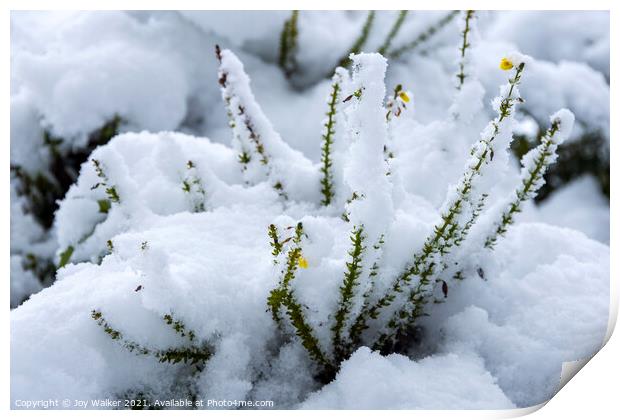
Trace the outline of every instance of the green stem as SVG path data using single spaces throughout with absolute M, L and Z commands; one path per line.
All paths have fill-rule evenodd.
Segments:
M 362 272 L 362 256 L 365 249 L 363 245 L 364 240 L 363 227 L 359 227 L 353 229 L 350 239 L 352 248 L 349 252 L 350 257 L 350 261 L 346 263 L 346 269 L 342 285 L 340 288 L 340 297 L 337 310 L 334 317 L 335 323 L 332 328 L 333 336 L 332 335 L 335 355 L 337 360 L 343 360 L 346 355 L 344 340 L 342 336 L 344 327 L 351 311 L 355 290 L 359 284 L 359 278 Z
M 280 37 L 279 66 L 284 72 L 286 77 L 290 78 L 297 69 L 297 61 L 295 56 L 298 48 L 297 42 L 298 32 L 298 24 L 297 26 L 299 11 L 293 10 L 289 19 L 285 21 Z
M 559 121 L 555 120 L 552 124 L 544 136 L 541 144 L 537 149 L 538 154 L 534 161 L 534 167 L 529 173 L 527 178 L 523 179 L 521 188 L 516 191 L 516 197 L 509 205 L 508 209 L 502 213 L 501 220 L 496 229 L 485 241 L 485 247 L 492 249 L 496 243 L 499 236 L 503 236 L 507 231 L 508 227 L 514 222 L 513 218 L 516 213 L 520 212 L 522 203 L 531 197 L 531 194 L 536 192 L 537 183 L 543 176 L 549 164 L 548 158 L 552 155 L 551 147 L 555 144 L 553 140 L 555 135 L 559 129 Z
M 346 68 L 351 62 L 350 57 L 351 54 L 358 54 L 361 50 L 365 43 L 368 37 L 372 27 L 374 21 L 375 15 L 375 11 L 369 11 L 368 13 L 360 34 L 348 52 L 339 61 L 337 67 L 342 67 Z
M 363 326 L 367 322 L 367 318 L 376 319 L 382 309 L 393 303 L 397 296 L 403 292 L 403 288 L 409 285 L 413 277 L 419 277 L 418 285 L 410 295 L 408 302 L 415 301 L 423 301 L 421 295 L 424 291 L 435 271 L 435 264 L 433 260 L 436 255 L 443 255 L 448 253 L 453 245 L 454 240 L 453 236 L 459 231 L 457 217 L 461 212 L 464 202 L 469 199 L 472 188 L 472 182 L 480 173 L 481 166 L 488 162 L 487 158 L 492 149 L 491 144 L 499 133 L 499 127 L 501 123 L 511 112 L 515 100 L 512 96 L 515 87 L 520 81 L 521 75 L 524 69 L 524 63 L 521 63 L 516 69 L 514 77 L 509 80 L 510 86 L 509 91 L 502 101 L 499 108 L 499 117 L 493 123 L 493 132 L 489 139 L 480 139 L 479 145 L 484 146 L 484 151 L 479 155 L 475 165 L 469 168 L 461 180 L 457 190 L 458 198 L 451 204 L 446 213 L 442 215 L 443 222 L 434 228 L 434 234 L 426 240 L 421 253 L 415 255 L 413 263 L 400 275 L 396 278 L 388 292 L 373 305 L 369 306 L 368 310 L 360 313 L 356 322 Z M 400 325 L 402 318 L 402 311 L 397 310 L 391 321 L 391 325 L 396 324 Z M 397 332 L 390 326 L 386 334 L 391 337 Z M 415 303 L 413 312 L 421 313 L 422 309 Z
M 125 339 L 122 333 L 112 327 L 105 319 L 100 311 L 92 310 L 90 315 L 111 339 L 119 342 L 119 344 L 130 352 L 140 355 L 150 355 L 156 357 L 160 363 L 170 363 L 174 364 L 182 362 L 191 364 L 192 365 L 209 360 L 212 355 L 212 351 L 206 346 L 191 346 L 175 348 L 171 348 L 162 350 L 158 349 L 151 349 L 131 340 Z
M 337 79 L 333 81 L 328 107 L 328 111 L 327 115 L 328 119 L 324 126 L 325 130 L 323 137 L 321 160 L 322 165 L 320 170 L 322 174 L 321 183 L 321 192 L 323 196 L 321 204 L 328 207 L 334 196 L 333 175 L 331 171 L 332 165 L 331 149 L 334 141 L 336 117 L 336 105 L 338 101 L 340 90 L 340 84 Z M 338 77 L 336 73 L 335 79 Z
M 398 16 L 393 25 L 391 29 L 383 43 L 377 52 L 383 55 L 388 51 L 391 45 L 392 40 L 396 37 L 408 13 L 407 9 L 399 12 Z
M 388 56 L 393 59 L 396 59 L 400 57 L 405 53 L 413 51 L 423 44 L 456 17 L 459 11 L 451 11 L 436 23 L 425 30 L 414 40 L 388 53 Z
M 462 44 L 460 48 L 460 53 L 459 72 L 457 76 L 459 83 L 457 87 L 460 91 L 466 77 L 465 72 L 465 60 L 466 50 L 471 46 L 468 42 L 468 36 L 470 32 L 470 20 L 474 17 L 475 11 L 471 10 L 467 10 L 465 14 L 465 27 L 463 33 L 463 40 Z

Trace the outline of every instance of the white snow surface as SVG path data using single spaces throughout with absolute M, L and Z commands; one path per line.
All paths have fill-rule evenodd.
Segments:
M 321 409 L 327 407 L 335 409 L 507 409 L 515 407 L 497 385 L 494 378 L 484 368 L 482 359 L 474 355 L 449 353 L 444 355 L 429 357 L 417 361 L 413 361 L 404 356 L 395 354 L 383 357 L 365 347 L 358 350 L 343 366 L 337 380 L 312 395 L 300 406 L 304 409 Z
M 276 402 L 281 407 L 303 406 L 328 408 L 351 407 L 356 389 L 348 385 L 365 378 L 378 389 L 375 400 L 367 400 L 364 407 L 453 408 L 494 408 L 532 405 L 553 396 L 562 362 L 588 356 L 599 347 L 607 324 L 609 249 L 575 231 L 530 224 L 518 224 L 491 255 L 480 257 L 487 281 L 473 273 L 450 290 L 449 304 L 431 305 L 426 345 L 438 352 L 419 361 L 409 361 L 403 356 L 384 357 L 361 350 L 345 363 L 335 382 L 309 397 L 319 384 L 280 373 L 295 360 L 303 359 L 303 349 L 298 345 L 283 348 L 269 367 L 264 363 L 276 329 L 265 309 L 265 300 L 276 279 L 265 229 L 271 221 L 285 226 L 300 218 L 308 236 L 303 250 L 310 267 L 300 272 L 294 287 L 304 303 L 315 310 L 307 313 L 321 341 L 330 339 L 318 325 L 330 322 L 327 315 L 333 311 L 348 242 L 349 226 L 338 217 L 307 216 L 308 205 L 284 206 L 276 194 L 264 183 L 250 189 L 214 183 L 212 211 L 190 213 L 181 193 L 175 195 L 172 181 L 162 177 L 175 161 L 181 169 L 186 156 L 205 155 L 195 161 L 226 177 L 225 165 L 207 164 L 210 148 L 223 148 L 206 140 L 180 135 L 144 133 L 120 136 L 94 154 L 104 160 L 104 151 L 129 165 L 121 174 L 141 170 L 144 178 L 127 208 L 122 201 L 117 210 L 131 212 L 140 220 L 126 225 L 125 232 L 109 230 L 115 249 L 100 262 L 70 265 L 59 271 L 57 283 L 33 296 L 11 314 L 12 399 L 69 397 L 83 399 L 113 397 L 148 383 L 150 395 L 164 396 L 180 368 L 163 365 L 148 357 L 132 355 L 109 338 L 89 316 L 92 309 L 100 310 L 111 324 L 133 340 L 163 349 L 178 342 L 178 337 L 160 320 L 163 313 L 172 313 L 202 339 L 211 340 L 221 352 L 197 380 L 201 398 L 222 397 L 242 399 L 260 395 L 281 396 Z M 397 268 L 408 256 L 425 224 L 413 215 L 430 210 L 427 203 L 411 198 L 399 212 L 387 238 L 386 269 Z M 446 378 L 461 383 L 464 376 L 476 386 L 445 388 Z M 152 200 L 159 195 L 149 187 L 148 179 L 170 198 L 164 203 Z M 426 378 L 425 387 L 411 386 L 411 377 L 421 375 Z M 65 224 L 73 226 L 87 213 L 75 213 Z M 89 185 L 90 170 L 84 170 L 78 185 Z M 376 366 L 377 371 L 369 377 L 359 366 Z M 172 149 L 187 155 L 171 161 Z M 137 150 L 151 150 L 152 155 L 135 156 Z M 389 374 L 392 369 L 403 370 L 400 376 Z M 113 209 L 102 226 L 112 222 Z M 140 180 L 138 173 L 122 178 Z M 118 188 L 122 198 L 131 190 Z M 298 368 L 312 376 L 302 362 Z M 532 243 L 543 247 L 545 252 L 538 252 Z M 291 387 L 297 391 L 289 394 L 283 390 Z

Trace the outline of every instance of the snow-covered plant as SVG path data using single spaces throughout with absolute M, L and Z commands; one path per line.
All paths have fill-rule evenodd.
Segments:
M 299 11 L 296 10 L 291 12 L 290 18 L 285 21 L 280 37 L 279 59 L 278 64 L 288 79 L 297 69 L 298 65 L 296 59 L 297 48 L 298 26 L 297 22 L 298 20 Z
M 419 46 L 424 44 L 443 28 L 449 24 L 460 11 L 451 11 L 434 24 L 425 29 L 413 40 L 398 47 L 392 48 L 392 43 L 399 33 L 408 14 L 407 10 L 399 11 L 389 31 L 379 46 L 376 51 L 380 54 L 392 58 L 398 58 L 405 54 L 416 50 Z M 336 68 L 341 67 L 347 68 L 351 63 L 350 54 L 357 54 L 362 51 L 369 37 L 372 30 L 376 12 L 374 11 L 369 11 L 359 34 L 352 46 L 348 51 L 338 62 Z
M 187 163 L 187 172 L 186 177 L 183 181 L 183 191 L 186 192 L 195 212 L 201 212 L 206 210 L 206 204 L 207 194 L 204 188 L 202 179 L 200 177 L 194 163 L 190 159 Z
M 385 39 L 381 45 L 378 49 L 377 52 L 382 55 L 386 55 L 390 48 L 393 40 L 398 34 L 401 28 L 402 24 L 403 24 L 408 13 L 406 9 L 401 11 L 399 11 L 398 15 Z
M 267 302 L 274 320 L 279 325 L 283 325 L 282 312 L 286 314 L 296 335 L 313 360 L 317 362 L 324 369 L 333 370 L 332 364 L 322 349 L 318 340 L 315 336 L 312 327 L 305 318 L 303 307 L 292 292 L 291 284 L 295 277 L 298 267 L 307 268 L 307 262 L 302 254 L 302 240 L 304 233 L 301 221 L 295 226 L 292 236 L 283 240 L 283 242 L 291 242 L 285 255 L 284 267 L 278 285 L 270 293 Z M 274 255 L 278 249 L 274 244 Z
M 67 263 L 71 254 L 71 250 L 65 250 L 59 258 L 55 258 L 49 246 L 45 244 L 52 235 L 51 230 L 58 205 L 57 202 L 62 199 L 71 185 L 76 182 L 80 166 L 95 148 L 106 143 L 118 133 L 122 120 L 119 116 L 114 116 L 100 128 L 87 135 L 85 140 L 66 139 L 53 135 L 49 129 L 41 130 L 42 142 L 44 149 L 43 158 L 40 166 L 31 168 L 18 164 L 11 164 L 11 188 L 15 191 L 16 197 L 20 204 L 20 212 L 33 218 L 32 223 L 36 224 L 36 228 L 42 232 L 43 239 L 40 246 L 33 246 L 22 255 L 21 264 L 23 270 L 34 274 L 41 285 L 50 285 L 54 280 L 54 274 L 56 267 L 61 267 Z
M 391 190 L 392 186 L 383 153 L 388 136 L 384 105 L 385 91 L 383 80 L 386 64 L 382 56 L 352 55 L 353 77 L 348 87 L 352 93 L 343 100 L 351 105 L 343 109 L 349 141 L 349 162 L 344 169 L 344 183 L 353 196 L 345 205 L 346 222 L 351 226 L 351 247 L 333 323 L 332 357 L 323 349 L 313 329 L 305 319 L 303 306 L 296 297 L 292 283 L 303 258 L 303 228 L 299 222 L 293 236 L 284 241 L 291 241 L 290 249 L 286 252 L 279 284 L 271 293 L 268 302 L 275 320 L 286 331 L 279 308 L 284 308 L 291 326 L 314 361 L 333 374 L 336 366 L 362 344 L 388 352 L 396 345 L 395 341 L 422 316 L 438 274 L 446 266 L 445 257 L 462 244 L 483 210 L 488 193 L 481 184 L 498 149 L 505 155 L 512 139 L 512 128 L 516 105 L 522 101 L 518 88 L 528 59 L 518 54 L 501 60 L 500 69 L 514 72 L 493 103 L 498 116 L 490 122 L 470 152 L 471 158 L 461 179 L 449 194 L 443 206 L 441 220 L 405 269 L 395 277 L 387 291 L 378 294 L 373 288 L 372 277 L 377 275 L 382 255 L 383 238 L 392 218 Z M 329 174 L 329 149 L 334 131 L 335 104 L 343 75 L 339 70 L 334 78 L 323 146 L 323 204 L 329 204 L 333 194 Z M 531 197 L 530 190 L 534 182 L 540 182 L 542 170 L 552 162 L 549 157 L 551 144 L 547 144 L 531 173 L 531 179 L 524 181 L 524 193 L 518 193 L 519 202 Z M 465 51 L 469 46 L 467 38 L 473 13 L 466 12 L 458 80 L 464 83 Z M 282 253 L 276 231 L 270 229 L 274 257 Z M 519 206 L 514 204 L 498 229 L 498 233 L 504 233 L 509 219 Z M 551 137 L 557 132 L 560 122 L 557 115 L 568 118 L 569 112 L 563 111 L 554 116 Z M 362 336 L 373 321 L 372 333 Z M 401 95 L 402 88 L 396 89 L 394 99 Z M 447 286 L 444 281 L 444 294 L 447 295 Z
M 375 11 L 371 9 L 368 13 L 365 21 L 361 29 L 360 33 L 353 44 L 349 50 L 338 62 L 336 67 L 347 67 L 351 63 L 350 58 L 351 54 L 356 54 L 363 50 L 362 49 L 369 35 L 372 28 L 375 17 Z
M 606 151 L 608 147 L 605 136 L 600 129 L 594 129 L 585 133 L 577 139 L 567 142 L 558 151 L 558 156 L 555 163 L 545 174 L 546 181 L 534 199 L 538 202 L 542 202 L 548 198 L 557 190 L 584 176 L 592 176 L 597 182 L 601 193 L 608 198 L 610 194 L 610 158 Z M 545 134 L 543 130 L 539 129 L 534 135 L 520 135 L 516 138 L 514 150 L 516 156 L 521 158 L 530 151 L 536 148 L 538 143 L 542 141 Z
M 337 109 L 342 101 L 342 96 L 343 84 L 348 75 L 344 74 L 344 69 L 338 68 L 335 72 L 332 81 L 331 90 L 328 99 L 328 110 L 326 114 L 327 117 L 323 125 L 325 130 L 322 135 L 321 156 L 321 192 L 323 197 L 322 204 L 326 206 L 330 205 L 335 195 L 333 173 L 332 169 L 333 165 L 333 150 L 336 131 L 337 115 Z
M 377 319 L 383 310 L 393 306 L 394 308 L 387 324 L 381 328 L 381 333 L 374 345 L 381 349 L 389 345 L 398 333 L 417 320 L 424 312 L 423 308 L 427 300 L 428 290 L 444 255 L 450 253 L 457 240 L 461 239 L 467 231 L 465 227 L 475 214 L 472 200 L 483 194 L 476 185 L 484 174 L 487 164 L 493 160 L 494 149 L 505 150 L 512 138 L 511 121 L 515 105 L 520 98 L 517 88 L 525 66 L 523 59 L 519 59 L 515 72 L 508 84 L 503 86 L 495 102 L 498 115 L 483 132 L 480 140 L 475 144 L 470 153 L 472 156 L 462 177 L 449 194 L 443 207 L 440 223 L 435 226 L 433 234 L 426 239 L 421 251 L 414 254 L 413 260 L 400 275 L 395 278 L 389 290 L 359 316 L 361 323 L 365 323 L 367 318 Z
M 459 11 L 451 11 L 435 23 L 427 28 L 422 32 L 413 40 L 388 52 L 389 56 L 394 59 L 400 58 L 403 54 L 411 52 L 417 49 L 435 34 L 446 26 L 461 12 Z
M 62 265 L 55 285 L 12 312 L 12 382 L 14 398 L 56 397 L 60 391 L 78 399 L 140 397 L 150 402 L 170 398 L 242 400 L 275 400 L 277 407 L 347 407 L 360 389 L 373 400 L 394 394 L 389 407 L 439 407 L 459 392 L 455 408 L 511 407 L 539 402 L 553 393 L 555 369 L 567 358 L 581 357 L 596 346 L 596 332 L 605 320 L 607 248 L 575 232 L 542 224 L 523 223 L 515 217 L 538 192 L 562 142 L 569 137 L 574 117 L 567 109 L 555 113 L 541 143 L 523 159 L 520 175 L 509 153 L 514 134 L 522 131 L 522 110 L 541 82 L 538 62 L 525 56 L 480 48 L 473 11 L 461 12 L 461 39 L 441 53 L 453 58 L 437 76 L 439 90 L 448 92 L 430 113 L 427 86 L 412 83 L 402 72 L 387 74 L 389 51 L 414 50 L 460 14 L 451 11 L 404 50 L 394 47 L 407 29 L 405 11 L 399 11 L 385 39 L 373 40 L 369 33 L 380 12 L 370 12 L 355 43 L 358 51 L 345 57 L 351 69 L 341 67 L 311 90 L 294 93 L 276 65 L 250 57 L 250 42 L 236 54 L 218 46 L 211 64 L 214 94 L 223 98 L 228 124 L 213 129 L 209 137 L 229 136 L 231 146 L 173 131 L 124 133 L 93 151 L 80 167 L 79 176 L 59 205 L 54 222 L 56 258 Z M 292 12 L 282 33 L 284 70 L 305 65 L 304 15 Z M 393 64 L 408 71 L 440 71 L 434 57 L 420 57 L 420 64 Z M 508 78 L 491 104 L 491 118 L 485 110 L 485 82 L 496 88 L 498 78 Z M 573 335 L 549 336 L 547 323 L 572 329 Z M 571 302 L 560 316 L 545 307 Z M 375 41 L 384 54 L 359 52 Z M 45 360 L 47 376 L 32 368 L 35 360 Z M 426 397 L 427 383 L 440 390 L 438 399 Z M 574 326 L 572 315 L 585 310 L 584 322 Z M 315 115 L 316 130 L 307 135 L 309 115 Z M 577 281 L 587 269 L 592 273 L 589 284 Z M 542 369 L 537 361 L 544 357 L 552 367 Z M 531 293 L 538 285 L 554 294 Z M 575 294 L 586 294 L 585 303 L 575 299 Z M 537 324 L 540 313 L 551 319 Z M 332 65 L 333 55 L 318 75 Z
M 186 329 L 183 323 L 175 319 L 169 314 L 163 315 L 163 322 L 171 327 L 174 331 L 188 342 L 185 346 L 176 348 L 160 349 L 153 349 L 136 342 L 126 339 L 121 332 L 113 328 L 106 320 L 101 312 L 97 310 L 92 310 L 91 317 L 103 330 L 112 340 L 118 341 L 121 346 L 130 352 L 145 356 L 153 356 L 161 363 L 189 363 L 193 365 L 200 363 L 204 364 L 211 357 L 212 351 L 209 345 L 205 343 L 198 345 L 194 344 L 195 336 L 195 332 Z M 203 368 L 197 367 L 198 371 Z
M 471 48 L 471 40 L 473 28 L 474 26 L 473 19 L 475 19 L 475 10 L 468 10 L 464 12 L 462 34 L 462 43 L 459 50 L 460 51 L 459 70 L 457 75 L 458 83 L 458 88 L 461 89 L 464 83 L 465 79 L 468 75 L 466 69 L 469 59 L 467 56 L 467 50 Z
M 96 173 L 100 181 L 94 185 L 93 185 L 92 189 L 94 190 L 99 188 L 103 189 L 107 198 L 98 201 L 99 207 L 99 211 L 104 214 L 108 212 L 112 204 L 121 202 L 117 190 L 114 185 L 109 185 L 109 180 L 102 167 L 101 163 L 97 159 L 92 159 L 92 163 L 94 167 Z
M 514 222 L 513 218 L 522 208 L 523 202 L 533 199 L 536 195 L 538 190 L 544 183 L 543 177 L 548 167 L 557 160 L 557 149 L 571 131 L 575 117 L 568 110 L 562 110 L 550 117 L 551 125 L 543 137 L 540 145 L 526 154 L 522 159 L 521 182 L 507 208 L 501 215 L 501 219 L 493 233 L 485 239 L 485 246 L 492 248 L 500 236 L 505 234 L 509 226 Z
M 518 89 L 528 59 L 518 53 L 503 59 L 499 67 L 513 73 L 493 103 L 498 116 L 482 131 L 480 139 L 473 145 L 462 177 L 449 191 L 441 210 L 440 220 L 403 268 L 386 267 L 385 247 L 389 245 L 389 233 L 394 222 L 394 176 L 384 156 L 386 144 L 400 142 L 399 118 L 390 119 L 387 109 L 395 99 L 408 100 L 410 95 L 399 86 L 387 100 L 384 80 L 388 61 L 377 53 L 352 55 L 352 75 L 340 68 L 335 73 L 331 88 L 320 163 L 313 165 L 284 143 L 260 109 L 251 92 L 248 77 L 233 52 L 216 48 L 220 64 L 219 79 L 233 134 L 233 145 L 246 188 L 267 183 L 285 201 L 312 200 L 315 206 L 322 204 L 337 214 L 344 212 L 349 242 L 337 298 L 326 323 L 318 326 L 309 319 L 309 307 L 297 293 L 298 276 L 312 271 L 305 250 L 314 240 L 301 221 L 289 225 L 268 224 L 267 231 L 279 279 L 267 298 L 267 306 L 285 341 L 298 340 L 317 367 L 316 377 L 326 382 L 333 378 L 342 362 L 363 345 L 389 354 L 401 346 L 433 297 L 435 283 L 440 282 L 445 299 L 449 285 L 438 277 L 454 263 L 450 256 L 467 259 L 467 253 L 460 250 L 483 211 L 489 194 L 487 179 L 504 164 L 511 140 L 515 108 L 522 100 Z M 572 114 L 564 109 L 552 117 L 552 125 L 544 143 L 524 160 L 523 184 L 489 241 L 495 243 L 497 236 L 505 233 L 513 215 L 540 185 L 545 168 L 552 162 L 557 145 L 570 131 Z M 136 204 L 126 204 L 124 198 L 133 195 L 112 180 L 105 162 L 111 162 L 111 155 L 105 159 L 92 157 L 91 162 L 96 182 L 90 188 L 105 226 L 113 215 L 137 212 Z M 190 345 L 166 349 L 154 349 L 124 337 L 122 327 L 112 326 L 101 309 L 93 308 L 92 316 L 110 337 L 132 352 L 143 355 L 153 355 L 160 361 L 205 361 L 212 355 Z M 204 178 L 209 185 L 221 183 L 215 173 L 202 177 L 197 168 L 204 166 L 188 159 L 185 168 L 176 167 L 178 188 L 191 197 L 184 204 L 189 211 L 206 211 Z M 346 145 L 346 162 L 336 169 L 330 160 L 335 139 Z M 68 247 L 71 251 L 93 237 L 99 226 L 95 225 L 84 238 Z M 196 336 L 194 332 L 186 333 L 183 324 L 164 315 L 181 335 Z M 294 181 L 305 180 L 315 192 L 300 192 Z M 449 125 L 453 131 L 466 122 L 450 119 Z M 350 198 L 344 202 L 333 201 L 337 191 Z M 340 172 L 338 183 L 334 182 L 334 169 Z M 149 248 L 144 241 L 142 250 Z
M 238 158 L 241 165 L 246 183 L 252 185 L 267 179 L 283 198 L 299 198 L 299 193 L 304 194 L 314 187 L 318 175 L 310 161 L 283 141 L 257 103 L 250 89 L 249 79 L 237 57 L 228 50 L 222 50 L 216 45 L 216 56 L 220 62 L 219 75 L 222 97 L 226 103 L 230 126 L 233 131 L 233 144 L 238 153 Z M 317 195 L 314 190 L 311 195 Z
M 403 111 L 407 108 L 407 104 L 411 101 L 411 92 L 405 91 L 402 85 L 398 84 L 394 89 L 392 97 L 387 100 L 386 107 L 387 109 L 386 118 L 389 122 L 392 116 L 399 117 Z
M 91 161 L 93 168 L 98 180 L 91 188 L 92 191 L 102 191 L 96 201 L 98 206 L 98 213 L 103 215 L 99 218 L 105 220 L 112 207 L 120 204 L 121 200 L 116 186 L 111 183 L 102 164 L 99 160 L 93 158 Z M 77 241 L 73 241 L 65 247 L 59 255 L 59 268 L 63 267 L 70 261 L 77 246 L 88 240 L 94 232 L 97 227 L 98 222 L 95 222 L 90 231 L 84 233 Z

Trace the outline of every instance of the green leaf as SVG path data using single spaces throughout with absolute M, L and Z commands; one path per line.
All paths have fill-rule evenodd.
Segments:
M 107 214 L 111 208 L 111 202 L 107 199 L 100 199 L 102 200 L 98 200 L 97 202 L 99 206 L 99 212 L 102 213 Z
M 69 262 L 74 250 L 74 246 L 68 246 L 65 251 L 63 251 L 60 255 L 60 259 L 59 263 L 58 268 L 62 268 L 63 267 Z

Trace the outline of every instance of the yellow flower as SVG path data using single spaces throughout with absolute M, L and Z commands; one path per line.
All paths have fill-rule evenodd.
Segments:
M 401 91 L 398 95 L 403 101 L 403 102 L 407 103 L 411 100 L 410 99 L 406 92 Z
M 309 265 L 307 260 L 302 256 L 300 255 L 298 259 L 298 263 L 299 267 L 303 269 L 307 269 Z
M 513 68 L 514 66 L 513 62 L 507 58 L 505 57 L 501 59 L 499 67 L 503 70 L 509 70 Z

